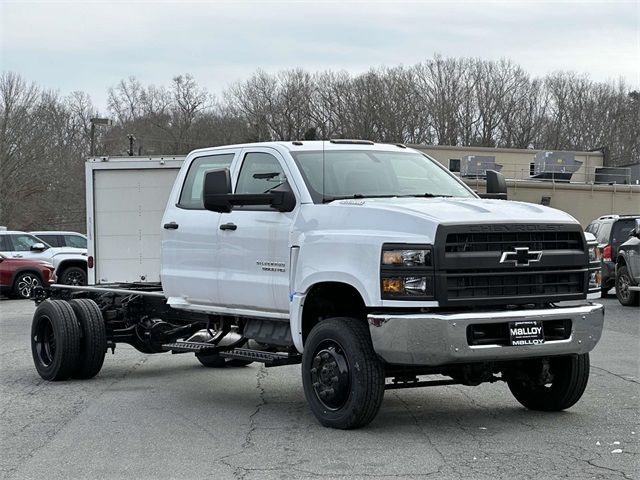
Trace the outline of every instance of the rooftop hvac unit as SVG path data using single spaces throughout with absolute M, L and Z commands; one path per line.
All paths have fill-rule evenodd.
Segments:
M 581 166 L 582 162 L 575 160 L 575 153 L 567 152 L 541 151 L 534 156 L 534 171 L 532 177 L 539 179 L 546 179 L 569 182 L 572 176 Z
M 486 177 L 486 170 L 494 170 L 499 172 L 502 168 L 502 165 L 496 164 L 495 156 L 466 155 L 461 159 L 460 172 L 461 176 L 466 177 Z
M 630 183 L 631 177 L 631 168 L 613 167 L 601 167 L 595 169 L 595 184 L 626 184 Z

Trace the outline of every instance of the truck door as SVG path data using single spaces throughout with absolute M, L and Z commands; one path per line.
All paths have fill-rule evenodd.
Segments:
M 193 158 L 185 176 L 179 175 L 178 179 L 182 179 L 181 188 L 173 190 L 162 220 L 162 263 L 161 278 L 166 296 L 170 298 L 170 302 L 183 301 L 190 304 L 211 305 L 219 304 L 217 293 L 217 248 L 218 226 L 220 214 L 205 210 L 202 199 L 204 175 L 207 171 L 230 167 L 238 150 L 223 150 Z
M 289 234 L 295 212 L 279 212 L 267 206 L 236 206 L 231 213 L 222 214 L 220 219 L 219 242 L 219 295 L 223 306 L 243 308 L 253 310 L 288 313 L 289 305 L 289 277 L 290 259 Z M 252 148 L 243 150 L 240 168 L 235 187 L 235 193 L 264 193 L 277 186 L 286 180 L 286 165 L 278 152 L 269 148 Z

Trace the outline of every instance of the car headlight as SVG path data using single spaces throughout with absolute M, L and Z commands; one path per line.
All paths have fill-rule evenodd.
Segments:
M 382 247 L 381 268 L 381 293 L 383 299 L 408 300 L 419 300 L 434 299 L 433 251 L 432 246 L 420 245 L 386 244 Z

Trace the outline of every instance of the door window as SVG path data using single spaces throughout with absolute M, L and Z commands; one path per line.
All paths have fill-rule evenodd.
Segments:
M 14 251 L 31 251 L 31 246 L 37 243 L 45 243 L 37 238 L 33 236 L 25 234 L 20 234 L 18 235 L 12 235 L 12 240 Z
M 241 194 L 255 194 L 266 193 L 283 183 L 286 179 L 282 168 L 277 158 L 270 154 L 261 152 L 246 153 L 241 169 L 236 187 L 236 193 Z
M 234 153 L 211 155 L 198 157 L 192 161 L 185 179 L 178 206 L 187 209 L 204 209 L 203 194 L 204 180 L 204 176 L 206 172 L 219 169 L 228 168 L 231 164 L 235 155 Z
M 50 246 L 55 247 L 59 247 L 64 246 L 62 238 L 60 235 L 38 235 L 38 238 L 50 245 Z

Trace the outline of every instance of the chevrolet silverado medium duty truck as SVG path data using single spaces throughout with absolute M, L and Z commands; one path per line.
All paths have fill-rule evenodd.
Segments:
M 532 410 L 556 411 L 571 407 L 583 394 L 589 377 L 589 353 L 599 340 L 603 326 L 603 306 L 589 302 L 600 290 L 595 242 L 569 214 L 540 205 L 482 198 L 430 157 L 401 145 L 387 145 L 355 140 L 336 140 L 247 144 L 195 150 L 184 159 L 159 160 L 91 159 L 87 164 L 87 203 L 90 286 L 62 286 L 34 292 L 37 305 L 32 326 L 32 350 L 36 369 L 45 380 L 90 379 L 102 369 L 106 351 L 124 342 L 145 353 L 192 353 L 206 367 L 240 366 L 259 361 L 269 367 L 301 363 L 302 385 L 311 410 L 322 425 L 341 429 L 362 427 L 372 421 L 380 409 L 385 389 L 505 381 L 518 402 Z M 494 197 L 504 196 L 504 179 L 491 177 L 499 186 Z

